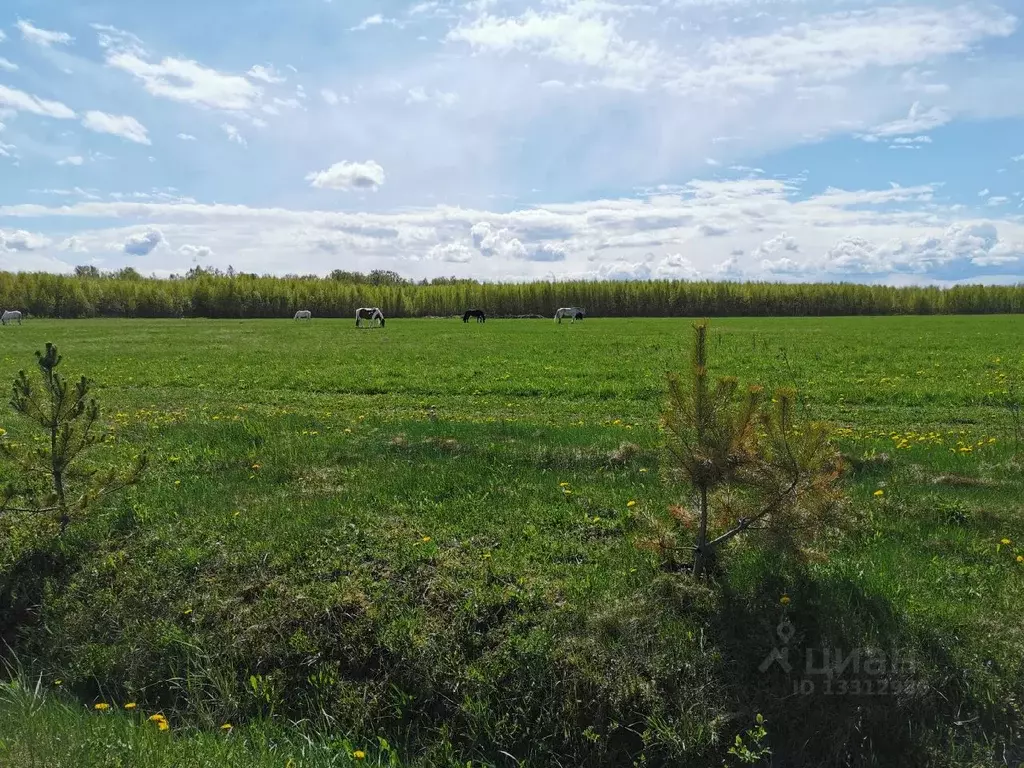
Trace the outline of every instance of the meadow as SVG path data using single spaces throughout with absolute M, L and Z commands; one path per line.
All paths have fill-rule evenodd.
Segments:
M 717 318 L 711 325 L 711 371 L 774 387 L 797 386 L 802 415 L 829 422 L 847 461 L 848 529 L 821 543 L 810 563 L 791 562 L 759 544 L 755 531 L 736 541 L 710 586 L 665 570 L 637 545 L 641 514 L 663 515 L 688 492 L 665 481 L 658 423 L 667 372 L 688 366 L 692 320 L 589 318 L 575 326 L 538 320 L 389 320 L 386 329 L 356 330 L 352 320 L 36 320 L 0 330 L 0 382 L 8 382 L 50 340 L 63 354 L 66 375 L 88 374 L 115 440 L 101 447 L 101 459 L 124 459 L 146 447 L 152 462 L 143 484 L 103 505 L 53 544 L 35 541 L 31 521 L 0 515 L 0 628 L 12 681 L 0 689 L 0 765 L 240 765 L 587 766 L 741 764 L 729 748 L 765 717 L 766 766 L 1021 765 L 1024 755 L 1024 483 L 1012 397 L 1024 371 L 1024 316 Z M 870 649 L 914 660 L 911 667 L 870 690 L 841 675 L 803 688 L 805 651 Z M 792 627 L 793 670 L 762 666 L 779 644 L 781 621 Z M 32 439 L 23 424 L 3 409 L 0 424 L 10 439 Z M 147 717 L 163 713 L 167 730 Z

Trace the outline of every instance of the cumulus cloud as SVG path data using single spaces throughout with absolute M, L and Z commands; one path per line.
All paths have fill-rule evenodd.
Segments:
M 446 243 L 433 246 L 428 252 L 427 258 L 439 261 L 455 263 L 466 263 L 472 260 L 474 254 L 473 250 L 461 243 Z
M 82 121 L 83 126 L 94 132 L 114 135 L 136 143 L 147 145 L 151 144 L 147 129 L 133 117 L 125 115 L 113 115 L 94 110 L 86 113 Z
M 4 57 L 0 57 L 0 70 L 11 72 L 18 71 L 19 67 L 15 64 Z
M 199 246 L 191 244 L 185 244 L 179 247 L 178 252 L 185 257 L 193 260 L 206 259 L 213 255 L 212 249 L 206 246 Z
M 337 105 L 341 100 L 338 94 L 333 90 L 329 88 L 324 88 L 320 90 L 321 96 L 325 103 L 331 106 Z
M 196 137 L 190 134 L 184 133 L 180 133 L 176 135 L 180 140 L 187 141 L 197 141 Z
M 68 33 L 56 31 L 51 31 L 35 27 L 31 22 L 23 20 L 19 20 L 16 25 L 21 32 L 23 39 L 27 41 L 43 47 L 49 47 L 55 44 L 68 45 L 74 40 Z
M 341 190 L 376 190 L 385 184 L 385 176 L 384 169 L 374 161 L 361 162 L 341 161 L 322 171 L 309 173 L 305 178 L 314 188 Z
M 125 241 L 123 245 L 123 251 L 127 254 L 137 256 L 145 256 L 149 254 L 163 242 L 165 242 L 164 237 L 161 231 L 156 229 L 148 229 L 148 230 L 131 235 Z
M 52 242 L 48 237 L 22 230 L 6 230 L 0 229 L 0 251 L 11 252 L 25 252 L 41 250 L 49 246 Z

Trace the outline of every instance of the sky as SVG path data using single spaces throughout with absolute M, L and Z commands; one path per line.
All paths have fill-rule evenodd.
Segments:
M 484 280 L 669 278 L 914 284 L 1017 283 L 1024 272 L 1024 0 L 416 0 L 180 0 L 164 3 L 117 0 L 6 0 L 0 7 L 0 270 L 67 272 L 82 264 L 165 276 L 199 266 L 274 275 L 387 269 L 415 279 L 452 275 Z

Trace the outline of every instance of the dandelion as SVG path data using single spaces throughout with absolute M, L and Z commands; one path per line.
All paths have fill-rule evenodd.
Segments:
M 129 710 L 134 710 L 137 706 L 137 704 L 133 702 L 129 702 L 124 705 L 124 709 Z
M 423 536 L 421 540 L 424 543 L 428 543 L 432 540 L 430 536 Z
M 637 503 L 635 500 L 631 500 L 629 501 L 628 501 L 626 506 L 629 508 L 635 507 Z
M 261 467 L 261 465 L 257 463 L 254 463 L 250 468 L 254 471 L 258 471 Z
M 159 731 L 165 731 L 169 730 L 169 725 L 166 720 L 162 720 L 157 722 L 157 726 Z
M 570 484 L 567 482 L 562 482 L 558 485 L 562 488 L 568 488 Z
M 1001 539 L 1000 543 L 1005 546 L 1009 546 L 1012 542 L 1009 538 L 1004 538 L 1002 539 Z
M 229 731 L 233 728 L 232 724 L 228 723 L 225 723 L 219 728 L 223 731 Z
M 157 722 L 166 721 L 166 717 L 163 714 L 158 713 L 151 715 L 148 719 L 149 721 L 159 723 Z
M 110 705 L 104 702 L 99 702 L 94 705 L 94 709 L 98 711 L 105 711 L 109 709 Z
M 1017 555 L 1016 560 L 1016 562 L 1020 563 L 1024 563 L 1024 555 Z
M 781 596 L 779 601 L 781 605 L 786 606 L 790 604 L 791 600 L 788 595 L 785 594 Z
M 59 679 L 54 681 L 54 685 L 58 686 L 62 685 L 63 682 L 64 681 Z
M 365 752 L 361 750 L 355 750 L 352 754 L 353 758 L 357 760 L 361 760 L 365 759 Z
M 873 495 L 876 497 L 880 497 L 884 496 L 884 491 L 881 489 L 879 489 L 875 491 Z

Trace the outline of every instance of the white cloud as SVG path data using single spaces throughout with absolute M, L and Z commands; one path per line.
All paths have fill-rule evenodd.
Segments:
M 236 143 L 244 147 L 247 147 L 247 143 L 244 137 L 240 133 L 236 126 L 228 123 L 223 123 L 220 127 L 227 137 L 229 141 Z
M 0 56 L 0 70 L 4 70 L 10 72 L 18 71 L 19 67 L 15 64 L 7 59 Z
M 922 109 L 919 102 L 913 102 L 907 117 L 877 126 L 866 135 L 874 137 L 891 137 L 922 133 L 944 125 L 953 118 L 946 110 L 936 107 L 928 109 Z M 925 136 L 920 136 L 918 140 L 929 139 Z
M 251 78 L 256 79 L 269 84 L 277 84 L 286 82 L 286 78 L 276 71 L 272 65 L 265 66 L 259 65 L 254 65 L 246 74 Z
M 35 27 L 31 22 L 23 20 L 18 20 L 17 26 L 21 32 L 23 40 L 25 40 L 44 47 L 49 47 L 54 44 L 68 45 L 74 40 L 69 34 L 63 32 L 51 31 Z
M 1024 162 L 1024 154 L 1022 154 L 1011 157 L 1012 162 Z
M 332 106 L 337 105 L 341 100 L 338 94 L 330 88 L 323 88 L 320 92 L 325 103 Z
M 42 99 L 19 90 L 0 85 L 0 107 L 6 107 L 14 110 L 32 113 L 40 116 L 61 119 L 72 119 L 76 116 L 75 112 L 65 105 L 59 102 Z
M 149 254 L 166 240 L 161 231 L 156 229 L 148 229 L 144 231 L 130 235 L 124 242 L 122 248 L 126 254 L 137 256 L 145 256 Z
M 176 135 L 180 140 L 187 141 L 195 141 L 197 140 L 195 136 L 190 134 L 184 133 L 180 133 Z
M 992 196 L 987 200 L 987 205 L 992 206 L 997 206 L 1005 204 L 1009 202 L 1009 198 L 1005 196 Z
M 394 19 L 385 19 L 380 13 L 374 14 L 366 18 L 356 26 L 351 27 L 349 31 L 362 31 L 375 26 L 379 26 L 386 23 L 392 24 L 396 23 Z
M 454 263 L 466 263 L 472 260 L 474 255 L 474 251 L 465 245 L 460 243 L 445 243 L 433 246 L 427 254 L 427 258 L 433 260 Z
M 243 76 L 222 73 L 191 60 L 167 57 L 157 63 L 148 62 L 136 51 L 109 48 L 106 59 L 109 66 L 129 73 L 141 81 L 148 92 L 154 95 L 207 108 L 235 111 L 244 111 L 256 107 L 262 96 L 262 90 Z
M 114 135 L 139 144 L 150 145 L 147 129 L 133 117 L 125 115 L 113 115 L 98 111 L 88 111 L 82 121 L 83 126 L 94 132 Z
M 606 276 L 792 280 L 861 277 L 875 281 L 933 282 L 970 278 L 987 283 L 1006 275 L 1024 275 L 1024 223 L 1009 215 L 964 221 L 961 209 L 935 200 L 933 186 L 860 190 L 831 189 L 804 197 L 797 181 L 763 179 L 697 181 L 639 198 L 604 199 L 531 207 L 502 213 L 455 206 L 401 209 L 388 213 L 298 210 L 205 204 L 140 194 L 51 206 L 28 204 L 0 207 L 0 219 L 29 218 L 65 221 L 71 230 L 52 224 L 61 237 L 76 237 L 92 252 L 110 251 L 109 243 L 137 243 L 133 249 L 157 248 L 165 236 L 178 243 L 202 243 L 211 250 L 208 264 L 260 272 L 329 272 L 343 253 L 349 269 L 392 268 L 413 278 L 437 276 L 440 263 L 452 265 L 457 274 L 488 279 L 544 279 L 557 260 L 559 278 Z M 188 268 L 197 251 L 163 248 L 147 262 L 134 261 L 138 268 L 180 272 Z M 88 219 L 129 221 L 131 225 L 114 230 L 81 228 Z M 701 235 L 702 224 L 725 232 L 713 238 Z
M 189 244 L 183 244 L 178 250 L 179 253 L 187 258 L 194 260 L 207 259 L 213 255 L 212 250 L 206 246 L 200 246 Z
M 343 190 L 366 189 L 375 190 L 384 185 L 385 181 L 384 169 L 377 163 L 371 160 L 363 163 L 344 161 L 336 163 L 326 170 L 309 173 L 305 178 L 315 188 Z
M 989 195 L 990 191 L 988 188 L 985 188 L 977 193 L 979 197 L 984 197 Z
M 80 166 L 83 164 L 84 160 L 81 156 L 70 156 L 56 162 L 58 166 L 63 166 L 67 165 Z
M 49 238 L 23 230 L 6 230 L 0 229 L 0 251 L 11 252 L 24 252 L 40 250 L 49 246 L 52 242 Z

